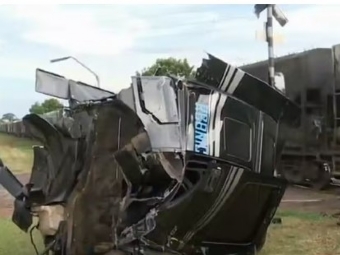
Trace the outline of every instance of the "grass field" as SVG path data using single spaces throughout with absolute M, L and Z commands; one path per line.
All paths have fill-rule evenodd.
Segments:
M 337 226 L 337 222 L 335 218 L 326 217 L 313 213 L 304 213 L 292 211 L 285 211 L 279 210 L 277 216 L 282 218 L 282 224 L 278 225 L 272 225 L 269 230 L 266 243 L 260 255 L 340 255 L 340 226 Z M 33 157 L 30 147 L 35 143 L 27 139 L 20 139 L 6 135 L 0 134 L 0 156 L 9 167 L 18 173 L 27 172 L 31 168 Z M 8 219 L 0 219 L 0 255 L 34 255 L 35 253 L 30 241 L 29 235 L 22 232 Z M 41 247 L 41 239 L 37 231 L 34 239 L 37 240 L 38 247 Z
M 320 216 L 316 214 L 288 212 L 281 212 L 277 215 L 281 217 L 283 221 L 281 225 L 272 225 L 267 236 L 267 241 L 263 250 L 260 255 L 340 255 L 340 227 L 336 225 L 335 219 Z M 8 220 L 2 219 L 0 222 L 0 230 L 1 234 L 0 241 L 0 254 L 31 255 L 35 254 L 30 241 L 29 235 L 22 232 Z M 37 231 L 34 238 L 37 242 L 39 249 L 41 246 L 41 239 Z
M 22 173 L 30 171 L 33 163 L 33 159 L 32 146 L 38 144 L 38 142 L 28 139 L 23 138 L 19 138 L 0 133 L 0 158 L 3 160 L 4 164 L 8 166 L 13 172 L 18 173 Z
M 0 255 L 36 255 L 35 251 L 30 241 L 30 237 L 28 233 L 27 234 L 22 231 L 18 228 L 8 219 L 0 219 L 0 234 L 1 232 L 0 241 Z M 33 237 L 36 244 L 40 252 L 42 251 L 41 246 L 42 248 L 42 241 L 39 233 L 35 230 Z
M 266 245 L 260 255 L 340 255 L 340 226 L 337 226 L 337 222 L 336 219 L 322 216 L 318 214 L 310 213 L 302 213 L 287 211 L 281 211 L 277 214 L 282 218 L 282 225 L 272 225 L 268 233 Z

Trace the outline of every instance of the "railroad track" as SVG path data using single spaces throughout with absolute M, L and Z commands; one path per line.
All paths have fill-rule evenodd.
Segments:
M 303 189 L 304 189 L 318 193 L 334 195 L 338 195 L 340 200 L 340 183 L 338 180 L 338 182 L 330 183 L 326 188 L 322 190 L 318 190 L 312 187 L 313 186 L 309 183 L 299 184 L 292 184 L 289 186 Z M 340 208 L 340 203 L 339 206 Z
M 291 184 L 290 186 L 298 187 L 301 188 L 305 189 L 314 190 L 316 192 L 327 192 L 329 190 L 338 190 L 340 193 L 340 183 L 330 183 L 326 188 L 321 190 L 316 190 L 318 189 L 313 188 L 311 184 L 307 182 L 308 183 L 298 184 Z
M 326 189 L 322 190 L 317 190 L 307 183 L 305 184 L 292 184 L 287 188 L 286 193 L 281 202 L 283 204 L 289 204 L 295 208 L 305 208 L 305 206 L 316 207 L 320 207 L 320 213 L 330 208 L 334 211 L 334 208 L 338 210 L 340 209 L 340 183 L 330 184 Z

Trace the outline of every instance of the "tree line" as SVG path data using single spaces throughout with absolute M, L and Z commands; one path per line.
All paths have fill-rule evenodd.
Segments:
M 178 59 L 171 57 L 167 58 L 162 58 L 156 59 L 155 63 L 150 66 L 145 68 L 139 72 L 135 73 L 147 76 L 157 75 L 159 76 L 163 75 L 172 74 L 181 77 L 192 77 L 195 75 L 194 66 L 188 63 L 187 59 Z M 31 105 L 29 109 L 29 113 L 42 114 L 57 110 L 63 108 L 63 104 L 57 99 L 51 98 L 52 99 L 47 99 L 41 103 L 37 102 Z M 0 122 L 13 122 L 19 119 L 12 113 L 5 113 L 0 120 Z

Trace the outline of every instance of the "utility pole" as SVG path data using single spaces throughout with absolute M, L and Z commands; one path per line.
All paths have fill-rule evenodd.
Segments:
M 277 6 L 278 5 L 268 4 L 255 4 L 254 9 L 255 15 L 259 18 L 261 12 L 267 9 L 267 22 L 265 23 L 266 33 L 266 39 L 268 46 L 268 83 L 269 85 L 274 87 L 275 85 L 275 67 L 274 56 L 273 33 L 273 16 L 279 24 L 283 27 L 288 21 L 288 20 L 283 13 Z
M 261 12 L 267 9 L 267 21 L 265 24 L 266 35 L 266 39 L 268 46 L 268 82 L 270 86 L 274 87 L 275 85 L 274 50 L 273 49 L 273 16 L 278 22 L 283 27 L 288 21 L 280 10 L 275 5 L 267 4 L 256 4 L 254 7 L 254 12 L 258 19 Z M 259 114 L 258 124 L 257 145 L 257 150 L 256 148 L 257 153 L 256 158 L 255 172 L 261 173 L 262 163 L 263 142 L 264 124 L 264 115 L 261 110 Z
M 80 61 L 76 58 L 72 56 L 66 56 L 68 57 L 64 57 L 50 60 L 51 64 L 52 63 L 63 61 L 70 59 L 72 59 L 79 64 L 88 71 L 94 75 L 97 83 L 98 88 L 100 88 L 100 83 L 99 76 L 92 70 L 87 66 Z
M 273 5 L 269 4 L 268 3 L 267 12 L 266 32 L 267 37 L 268 49 L 268 82 L 270 86 L 275 87 L 275 68 L 274 57 L 273 38 Z

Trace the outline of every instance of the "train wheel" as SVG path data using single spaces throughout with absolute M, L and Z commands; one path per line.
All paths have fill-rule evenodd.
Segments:
M 327 163 L 320 162 L 319 164 L 318 162 L 318 166 L 317 179 L 316 177 L 313 181 L 312 179 L 312 185 L 313 189 L 320 190 L 322 190 L 328 187 L 329 186 L 332 175 L 331 174 L 331 170 L 329 164 Z
M 289 169 L 284 169 L 283 174 L 283 176 L 289 183 L 300 184 L 304 182 L 304 177 L 303 173 L 300 168 L 296 167 Z

